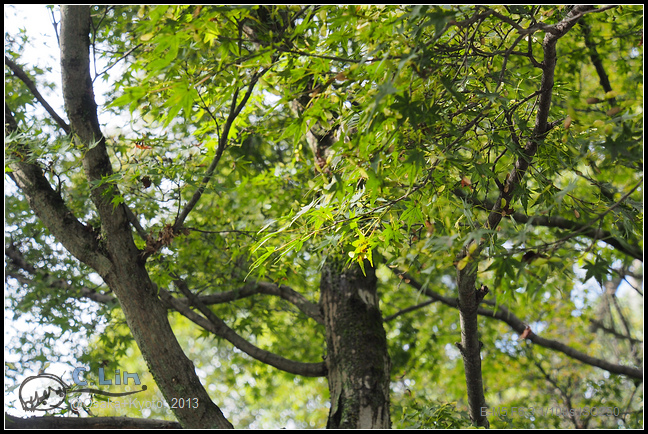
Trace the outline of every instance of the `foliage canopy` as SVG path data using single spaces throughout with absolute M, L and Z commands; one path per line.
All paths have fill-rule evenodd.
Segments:
M 304 364 L 293 369 L 315 369 L 327 355 L 326 329 L 319 306 L 321 269 L 334 258 L 346 267 L 375 270 L 391 368 L 391 422 L 394 427 L 466 427 L 475 421 L 462 361 L 470 356 L 461 336 L 467 314 L 474 316 L 490 427 L 642 427 L 643 375 L 643 237 L 643 9 L 640 5 L 596 8 L 556 6 L 162 6 L 93 6 L 90 39 L 94 89 L 108 88 L 98 117 L 104 138 L 87 139 L 64 121 L 34 109 L 34 88 L 51 87 L 40 69 L 24 64 L 19 53 L 30 37 L 5 34 L 5 102 L 18 127 L 5 132 L 5 170 L 18 188 L 6 194 L 5 260 L 10 310 L 58 327 L 61 337 L 49 332 L 24 335 L 12 347 L 23 355 L 21 370 L 57 357 L 56 342 L 70 342 L 82 364 L 139 369 L 133 338 L 138 339 L 119 294 L 98 269 L 68 247 L 41 215 L 25 187 L 13 176 L 24 163 L 40 168 L 71 214 L 94 234 L 100 253 L 116 246 L 100 204 L 126 210 L 128 230 L 161 300 L 185 300 L 185 305 L 165 305 L 183 350 L 199 370 L 211 398 L 235 426 L 324 427 L 329 410 L 326 376 L 282 371 L 285 361 L 269 362 L 267 353 Z M 612 407 L 620 410 L 613 416 L 500 413 L 498 408 L 573 409 Z M 94 177 L 85 162 L 104 147 L 112 169 Z M 465 289 L 480 295 L 472 312 L 466 312 Z M 167 409 L 149 413 L 159 419 L 172 417 Z M 78 346 L 84 332 L 89 344 Z M 19 372 L 5 374 L 18 382 Z

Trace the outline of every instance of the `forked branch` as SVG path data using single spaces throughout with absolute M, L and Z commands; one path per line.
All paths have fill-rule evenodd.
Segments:
M 325 362 L 313 363 L 296 362 L 255 346 L 239 335 L 205 305 L 199 298 L 194 295 L 183 280 L 176 278 L 174 282 L 176 286 L 187 298 L 192 305 L 197 307 L 204 317 L 196 313 L 186 304 L 174 298 L 168 291 L 160 290 L 161 299 L 193 322 L 216 335 L 225 339 L 242 351 L 257 360 L 289 373 L 311 377 L 317 377 L 326 376 L 327 368 Z

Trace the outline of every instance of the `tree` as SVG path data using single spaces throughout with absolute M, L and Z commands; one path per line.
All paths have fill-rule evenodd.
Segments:
M 364 7 L 301 6 L 255 7 L 181 6 L 103 7 L 63 6 L 60 20 L 61 86 L 67 120 L 48 105 L 38 91 L 38 72 L 20 62 L 21 41 L 7 35 L 5 113 L 6 173 L 18 189 L 7 197 L 6 267 L 13 310 L 27 312 L 38 304 L 42 320 L 67 325 L 78 313 L 77 298 L 98 303 L 91 326 L 76 323 L 70 330 L 91 332 L 99 321 L 109 325 L 80 358 L 87 363 L 120 366 L 133 338 L 166 402 L 196 397 L 199 407 L 171 407 L 182 427 L 229 427 L 247 422 L 254 410 L 286 408 L 268 399 L 269 392 L 285 393 L 305 378 L 325 378 L 329 391 L 328 419 L 315 422 L 333 428 L 384 428 L 392 426 L 640 426 L 642 394 L 641 311 L 616 294 L 621 280 L 642 281 L 642 10 L 637 7 L 550 6 Z M 244 390 L 265 399 L 225 404 L 199 377 L 194 366 L 210 367 L 209 382 L 225 389 L 244 379 L 256 381 Z M 212 361 L 178 342 L 189 323 L 199 327 L 192 334 L 205 340 L 192 348 L 215 345 Z M 550 414 L 501 415 L 499 407 L 553 407 L 568 408 L 568 418 Z M 116 76 L 108 104 L 98 108 L 94 85 L 110 73 Z M 605 405 L 619 409 L 616 420 L 574 410 Z M 108 135 L 99 117 L 100 109 L 125 125 Z M 34 98 L 48 111 L 45 118 L 28 109 Z M 322 393 L 318 382 L 303 386 L 310 393 Z M 628 297 L 643 296 L 639 282 Z M 102 59 L 108 63 L 103 71 L 92 73 Z

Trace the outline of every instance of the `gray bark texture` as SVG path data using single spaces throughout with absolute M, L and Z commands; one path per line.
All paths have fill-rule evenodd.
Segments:
M 356 263 L 348 267 L 344 267 L 344 258 L 329 258 L 322 269 L 320 286 L 321 296 L 320 301 L 324 314 L 326 331 L 328 376 L 331 404 L 327 428 L 390 428 L 389 399 L 390 371 L 390 361 L 387 350 L 387 343 L 376 287 L 377 282 L 374 269 L 365 261 L 366 276 Z
M 90 6 L 62 6 L 60 39 L 64 102 L 70 125 L 71 135 L 82 152 L 81 158 L 86 177 L 91 186 L 90 195 L 101 220 L 101 237 L 80 222 L 67 207 L 60 194 L 51 187 L 39 166 L 25 161 L 11 164 L 12 177 L 27 199 L 33 210 L 52 234 L 77 258 L 97 271 L 118 298 L 131 331 L 159 388 L 169 403 L 174 399 L 197 399 L 198 408 L 171 408 L 180 423 L 184 428 L 229 428 L 233 427 L 212 401 L 199 380 L 192 362 L 186 357 L 169 324 L 166 309 L 159 298 L 157 288 L 149 278 L 142 253 L 135 244 L 125 205 L 113 206 L 112 199 L 120 194 L 116 185 L 107 182 L 97 183 L 113 173 L 104 138 L 100 129 L 90 74 L 89 48 L 90 20 Z M 6 110 L 5 120 L 6 128 L 16 130 L 17 126 L 10 111 Z
M 515 190 L 520 184 L 534 157 L 543 138 L 551 128 L 548 120 L 553 92 L 555 70 L 557 61 L 556 48 L 557 41 L 572 28 L 584 14 L 594 10 L 593 6 L 580 5 L 572 8 L 562 21 L 554 25 L 542 28 L 546 33 L 543 42 L 544 59 L 541 65 L 542 75 L 536 117 L 533 134 L 523 148 L 522 155 L 516 162 L 500 192 L 499 198 L 495 202 L 485 225 L 485 229 L 495 229 L 503 217 L 503 209 L 512 202 Z M 478 259 L 483 245 L 471 247 L 474 241 L 463 249 L 457 262 L 470 255 L 470 262 L 461 269 L 457 268 L 458 303 L 460 311 L 461 343 L 457 343 L 463 357 L 467 389 L 469 412 L 473 423 L 478 426 L 488 427 L 489 423 L 481 410 L 486 404 L 483 388 L 479 337 L 477 320 L 479 304 L 485 294 L 479 292 L 475 287 L 478 267 Z

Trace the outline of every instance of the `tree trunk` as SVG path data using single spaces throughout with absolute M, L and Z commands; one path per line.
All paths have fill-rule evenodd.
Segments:
M 587 5 L 579 5 L 572 8 L 564 19 L 551 27 L 551 31 L 546 32 L 543 42 L 544 59 L 541 65 L 543 71 L 537 104 L 536 120 L 533 133 L 522 149 L 522 156 L 518 157 L 513 168 L 506 178 L 505 185 L 500 188 L 500 193 L 492 208 L 484 228 L 488 230 L 495 230 L 506 213 L 502 212 L 515 200 L 514 195 L 521 183 L 543 139 L 551 128 L 548 122 L 553 92 L 555 70 L 557 61 L 556 45 L 559 39 L 563 36 L 578 22 L 578 18 L 595 7 Z M 475 288 L 480 253 L 485 243 L 472 241 L 457 257 L 457 263 L 468 257 L 468 264 L 460 269 L 457 265 L 457 283 L 459 296 L 460 320 L 462 332 L 462 339 L 458 346 L 463 357 L 467 387 L 469 412 L 473 423 L 478 426 L 489 427 L 488 419 L 482 413 L 482 408 L 486 407 L 482 378 L 479 334 L 477 320 L 477 308 L 486 293 Z
M 105 182 L 97 184 L 89 193 L 101 219 L 102 242 L 87 242 L 81 247 L 70 245 L 64 233 L 73 229 L 72 224 L 60 229 L 62 236 L 58 238 L 82 261 L 96 269 L 118 298 L 127 322 L 157 384 L 182 426 L 189 428 L 232 428 L 220 410 L 212 401 L 196 375 L 193 363 L 186 357 L 169 324 L 166 310 L 158 296 L 157 289 L 149 277 L 141 251 L 135 245 L 124 204 L 113 206 L 112 199 L 120 194 L 116 185 Z M 100 130 L 89 67 L 90 6 L 62 6 L 61 11 L 61 60 L 63 75 L 63 94 L 73 136 L 84 149 L 83 165 L 88 181 L 96 183 L 113 174 L 104 138 Z M 43 175 L 32 168 L 18 183 L 28 197 L 38 193 L 34 179 Z M 48 215 L 48 202 L 29 201 L 38 215 Z M 185 402 L 191 401 L 191 405 L 172 405 L 175 399 Z M 102 258 L 101 267 L 91 259 L 99 254 Z M 49 196 L 55 196 L 54 192 L 43 187 L 41 181 L 39 190 L 47 190 Z M 74 220 L 68 214 L 67 220 Z M 90 233 L 84 232 L 87 239 Z
M 377 296 L 375 271 L 366 260 L 365 267 L 366 277 L 357 263 L 345 268 L 343 258 L 337 257 L 328 259 L 322 270 L 320 287 L 321 293 L 320 303 L 324 314 L 326 331 L 328 376 L 331 404 L 327 428 L 390 428 L 389 401 L 390 371 L 390 361 L 387 349 L 387 342 Z
M 461 331 L 461 341 L 456 344 L 462 354 L 465 372 L 470 418 L 474 425 L 489 428 L 489 422 L 482 410 L 487 407 L 484 394 L 481 364 L 481 348 L 482 344 L 479 340 L 479 331 L 477 310 L 480 302 L 485 293 L 480 293 L 475 289 L 476 275 L 476 265 L 472 264 L 457 272 L 457 279 L 459 296 L 458 298 L 459 304 Z

